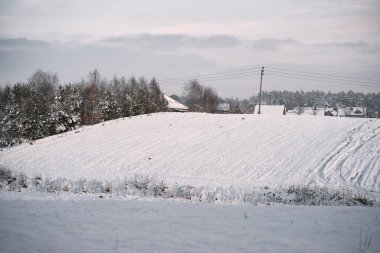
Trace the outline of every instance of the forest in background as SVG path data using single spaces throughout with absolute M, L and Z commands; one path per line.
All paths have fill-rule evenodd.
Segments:
M 154 78 L 149 82 L 142 78 L 137 80 L 133 77 L 127 80 L 123 77 L 119 78 L 115 77 L 109 81 L 102 77 L 96 69 L 89 73 L 87 79 L 75 84 L 70 84 L 59 85 L 58 75 L 38 70 L 29 78 L 27 83 L 19 83 L 0 89 L 0 146 L 10 146 L 18 144 L 25 140 L 34 140 L 75 129 L 83 125 L 90 125 L 105 121 L 119 118 L 165 111 L 167 110 L 167 103 L 161 94 L 160 87 Z
M 326 108 L 349 107 L 367 107 L 367 117 L 375 117 L 380 111 L 380 92 L 376 93 L 369 93 L 365 94 L 361 92 L 355 92 L 351 91 L 334 93 L 321 91 L 289 91 L 286 90 L 282 91 L 263 91 L 261 104 L 276 105 L 284 105 L 290 110 L 296 107 L 309 107 Z M 228 98 L 222 99 L 223 102 L 229 103 L 234 107 L 243 111 L 251 105 L 255 105 L 258 104 L 259 96 L 255 95 L 248 99 Z M 183 101 L 186 101 L 185 98 L 178 98 Z

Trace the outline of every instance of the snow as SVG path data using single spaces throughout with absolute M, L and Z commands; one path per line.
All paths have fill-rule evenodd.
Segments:
M 301 115 L 314 116 L 325 116 L 325 108 L 316 108 L 314 111 L 312 107 L 304 107 L 302 108 L 303 112 L 302 111 Z
M 60 177 L 70 179 L 122 180 L 126 177 L 132 177 L 137 174 L 148 175 L 164 180 L 168 183 L 177 183 L 184 185 L 215 187 L 226 187 L 233 186 L 247 188 L 268 186 L 272 188 L 313 184 L 321 186 L 378 192 L 380 188 L 380 120 L 324 117 L 252 115 L 217 115 L 201 113 L 158 113 L 150 116 L 140 116 L 107 122 L 36 141 L 32 144 L 26 143 L 0 152 L 0 166 L 31 177 L 38 175 L 48 178 L 55 179 Z
M 380 208 L 342 207 L 308 207 L 233 205 L 221 205 L 198 203 L 186 203 L 170 201 L 98 200 L 39 200 L 7 200 L 0 198 L 0 239 L 1 251 L 5 253 L 18 252 L 354 252 L 367 252 L 366 242 L 372 237 L 368 248 L 369 252 L 379 252 L 380 246 Z
M 286 187 L 308 186 L 312 189 L 335 189 L 347 199 L 347 191 L 373 196 L 380 201 L 380 120 L 351 118 L 268 115 L 222 115 L 199 113 L 158 113 L 110 121 L 13 147 L 0 150 L 0 223 L 0 238 L 1 252 L 228 252 L 380 252 L 380 207 L 312 206 L 293 206 L 277 204 L 273 197 L 292 198 Z M 154 179 L 141 189 L 133 180 L 143 183 L 146 178 Z M 154 189 L 158 186 L 165 190 L 164 194 L 154 195 Z M 110 185 L 113 191 L 106 191 Z M 3 169 L 10 169 L 12 174 Z
M 283 115 L 284 111 L 284 105 L 261 105 L 260 108 L 260 113 L 266 115 Z M 255 114 L 258 114 L 259 107 L 257 104 L 255 107 Z

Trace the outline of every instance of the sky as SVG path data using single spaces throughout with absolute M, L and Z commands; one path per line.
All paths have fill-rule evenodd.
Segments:
M 168 94 L 181 95 L 184 82 L 195 77 L 203 84 L 215 88 L 220 96 L 246 98 L 258 93 L 260 82 L 260 70 L 264 65 L 263 90 L 304 90 L 343 91 L 380 92 L 380 1 L 368 0 L 326 0 L 312 1 L 290 0 L 274 1 L 228 0 L 160 0 L 121 1 L 79 0 L 74 1 L 22 0 L 0 0 L 0 85 L 24 82 L 38 69 L 58 74 L 61 83 L 76 82 L 86 77 L 91 70 L 97 68 L 104 77 L 110 79 L 114 76 L 157 78 L 163 91 Z

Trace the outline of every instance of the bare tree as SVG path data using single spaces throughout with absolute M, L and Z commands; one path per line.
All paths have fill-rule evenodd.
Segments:
M 101 101 L 102 99 L 100 87 L 101 87 L 101 77 L 98 71 L 96 69 L 88 74 L 88 79 L 87 86 L 84 88 L 82 96 L 82 124 L 94 124 L 100 122 L 102 118 L 102 114 Z
M 184 88 L 184 96 L 186 99 L 186 103 L 191 111 L 197 112 L 202 111 L 204 111 L 204 108 L 202 107 L 203 87 L 204 86 L 200 85 L 198 81 L 194 79 L 189 82 Z
M 205 87 L 196 80 L 191 80 L 184 88 L 184 95 L 186 103 L 189 107 L 190 111 L 200 112 L 206 112 L 211 113 L 215 112 L 218 104 L 218 99 L 217 92 L 213 88 L 209 87 Z
M 58 84 L 59 80 L 57 74 L 53 74 L 49 72 L 45 72 L 41 70 L 37 70 L 28 80 L 31 86 L 36 89 L 39 94 L 41 94 L 41 97 L 51 103 L 54 99 L 55 94 L 55 90 Z
M 216 92 L 213 88 L 209 87 L 205 87 L 203 91 L 202 102 L 203 107 L 205 112 L 212 113 L 213 113 L 216 111 L 218 104 L 218 96 Z

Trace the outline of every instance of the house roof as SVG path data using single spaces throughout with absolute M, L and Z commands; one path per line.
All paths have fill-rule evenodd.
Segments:
M 186 106 L 173 99 L 165 94 L 164 93 L 164 97 L 168 103 L 168 107 L 171 109 L 178 110 L 186 111 L 190 109 Z

